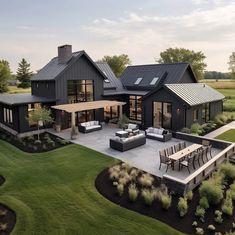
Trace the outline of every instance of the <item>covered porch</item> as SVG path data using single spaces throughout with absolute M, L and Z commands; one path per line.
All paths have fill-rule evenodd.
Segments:
M 59 125 L 61 122 L 61 118 L 62 120 L 61 113 L 62 115 L 65 111 L 70 116 L 71 120 L 69 126 L 69 127 L 73 127 L 79 125 L 80 123 L 77 114 L 81 112 L 86 112 L 91 111 L 98 110 L 102 109 L 102 115 L 99 115 L 99 117 L 96 117 L 96 115 L 91 115 L 90 119 L 96 120 L 102 122 L 104 121 L 104 109 L 110 108 L 113 107 L 118 107 L 119 113 L 119 118 L 121 118 L 123 114 L 123 106 L 127 103 L 118 101 L 102 100 L 97 100 L 99 101 L 84 102 L 68 104 L 63 104 L 50 107 L 58 111 L 60 111 L 58 116 L 57 114 L 56 116 L 56 123 Z M 93 120 L 88 120 L 91 121 Z

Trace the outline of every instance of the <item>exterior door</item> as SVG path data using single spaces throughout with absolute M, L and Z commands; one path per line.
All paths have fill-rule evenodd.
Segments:
M 163 102 L 153 102 L 153 126 L 159 128 L 161 127 L 165 129 L 172 129 L 172 105 L 171 103 Z

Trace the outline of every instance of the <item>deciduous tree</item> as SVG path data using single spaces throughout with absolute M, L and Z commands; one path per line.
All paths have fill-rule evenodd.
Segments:
M 234 79 L 235 79 L 235 52 L 234 52 L 230 55 L 228 65 L 229 63 L 229 69 L 231 73 L 231 78 Z
M 105 56 L 100 60 L 97 62 L 107 62 L 113 71 L 116 76 L 119 77 L 120 77 L 123 72 L 127 66 L 131 64 L 131 62 L 128 55 L 124 54 L 120 55 L 108 56 Z
M 204 61 L 206 57 L 201 51 L 197 52 L 195 52 L 195 51 L 183 48 L 169 48 L 164 51 L 160 53 L 160 58 L 156 60 L 156 62 L 161 63 L 175 63 L 186 62 L 190 64 L 195 75 L 197 80 L 199 80 L 203 78 L 203 74 L 207 65 L 206 64 Z
M 0 60 L 0 93 L 6 92 L 8 89 L 8 80 L 11 79 L 11 73 L 9 63 L 5 60 Z

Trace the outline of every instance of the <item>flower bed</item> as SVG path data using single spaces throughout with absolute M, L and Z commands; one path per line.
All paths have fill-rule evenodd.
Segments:
M 194 192 L 189 192 L 183 196 L 177 195 L 173 192 L 169 192 L 166 186 L 162 185 L 160 179 L 145 173 L 130 166 L 125 163 L 121 163 L 110 168 L 103 170 L 98 176 L 95 183 L 97 190 L 105 197 L 111 201 L 123 207 L 154 218 L 163 222 L 186 234 L 215 234 L 215 232 L 220 232 L 223 234 L 230 231 L 234 231 L 235 224 L 235 210 L 230 206 L 234 204 L 235 196 L 235 184 L 233 184 L 235 168 L 233 165 L 223 165 L 220 171 L 216 173 L 213 177 L 203 182 L 202 187 L 194 189 Z
M 63 146 L 70 144 L 70 142 L 60 138 L 56 136 L 46 132 L 40 134 L 39 137 L 40 137 L 38 141 L 38 135 L 33 135 L 26 137 L 20 138 L 9 133 L 2 129 L 0 129 L 0 139 L 4 140 L 20 149 L 25 152 L 34 153 L 46 152 L 52 150 L 56 149 Z

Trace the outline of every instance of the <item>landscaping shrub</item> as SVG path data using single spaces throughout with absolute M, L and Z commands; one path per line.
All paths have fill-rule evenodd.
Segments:
M 128 163 L 122 163 L 121 166 L 124 170 L 127 170 L 125 171 L 129 173 L 133 167 Z
M 48 142 L 48 145 L 52 146 L 50 147 L 55 147 L 55 142 L 52 140 Z
M 178 203 L 178 211 L 179 211 L 181 218 L 182 216 L 183 218 L 184 214 L 185 216 L 188 210 L 188 204 L 186 199 L 182 197 L 180 197 Z
M 172 197 L 169 195 L 163 195 L 161 198 L 161 202 L 162 208 L 168 210 L 170 208 L 172 200 Z
M 201 198 L 204 197 L 206 197 L 210 205 L 216 205 L 220 203 L 223 198 L 223 192 L 222 185 L 218 184 L 217 180 L 219 179 L 213 178 L 215 179 L 210 179 L 202 182 L 201 187 L 200 185 L 199 191 Z
M 6 231 L 8 226 L 7 223 L 0 223 L 0 231 L 4 232 L 5 231 Z
M 149 175 L 151 174 L 146 173 L 144 174 L 142 174 L 139 178 L 138 180 L 140 184 L 144 187 L 151 187 L 153 183 L 154 179 L 153 176 Z
M 204 233 L 204 232 L 203 228 L 201 228 L 197 227 L 196 230 L 196 235 L 203 235 Z
M 215 213 L 215 219 L 214 219 L 216 223 L 221 224 L 223 223 L 222 212 L 218 210 L 216 210 Z
M 142 189 L 142 194 L 141 194 L 144 200 L 145 204 L 149 206 L 152 205 L 153 202 L 155 198 L 155 194 L 154 190 L 150 189 L 144 189 L 143 191 Z
M 43 150 L 47 150 L 47 148 L 46 144 L 43 144 L 42 147 Z
M 137 189 L 135 184 L 130 184 L 128 190 L 129 197 L 130 201 L 134 202 L 137 198 L 139 193 L 138 189 Z
M 117 191 L 120 197 L 121 195 L 122 197 L 122 195 L 124 191 L 124 185 L 122 184 L 118 184 L 117 187 Z
M 235 179 L 235 166 L 233 164 L 229 163 L 225 163 L 221 165 L 219 170 L 224 176 L 226 181 L 227 180 L 231 180 Z
M 193 221 L 192 225 L 193 227 L 197 227 L 198 225 L 197 221 Z
M 234 183 L 230 185 L 231 195 L 233 201 L 235 201 L 235 181 Z
M 27 137 L 26 137 L 28 141 L 34 141 L 34 136 L 32 135 Z
M 116 171 L 112 171 L 109 176 L 110 180 L 115 181 L 113 180 L 118 180 L 119 178 L 119 173 Z
M 2 217 L 6 215 L 7 214 L 7 210 L 0 210 L 0 217 Z
M 123 177 L 119 178 L 118 182 L 120 183 L 118 184 L 121 184 L 125 186 L 130 180 L 129 174 L 128 176 Z
M 193 198 L 193 194 L 192 190 L 191 190 L 187 192 L 184 197 L 189 201 L 191 201 Z
M 206 197 L 202 197 L 199 202 L 200 207 L 205 209 L 205 210 L 209 208 L 209 204 L 207 198 Z
M 231 195 L 231 191 L 229 190 L 227 190 L 226 195 L 226 197 L 223 203 L 222 207 L 222 211 L 223 213 L 229 215 L 230 217 L 233 213 L 233 203 Z
M 214 120 L 216 124 L 221 125 L 223 125 L 227 123 L 228 119 L 227 115 L 223 114 L 218 114 L 215 118 Z
M 215 231 L 215 229 L 216 229 L 214 225 L 208 225 L 208 230 Z
M 36 145 L 40 145 L 41 143 L 41 141 L 39 140 L 35 140 L 34 143 Z
M 204 222 L 205 210 L 205 209 L 200 207 L 199 205 L 196 209 L 195 216 L 200 218 L 201 221 Z
M 131 180 L 135 181 L 139 174 L 139 170 L 135 168 L 133 168 L 130 172 L 130 176 Z
M 129 118 L 125 115 L 121 115 L 123 116 L 119 119 L 118 123 L 118 127 L 120 128 L 124 128 L 126 124 L 130 123 L 129 122 Z
M 186 127 L 182 128 L 181 131 L 182 133 L 191 134 L 191 129 Z
M 192 134 L 201 135 L 203 133 L 203 129 L 201 125 L 199 123 L 196 123 L 192 124 L 191 128 L 191 132 Z

